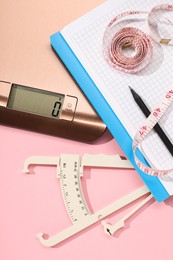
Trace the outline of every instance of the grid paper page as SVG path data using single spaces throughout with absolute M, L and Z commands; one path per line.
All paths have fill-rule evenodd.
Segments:
M 163 1 L 157 0 L 153 2 L 148 0 L 128 1 L 122 1 L 123 5 L 115 3 L 117 1 L 108 1 L 104 4 L 85 16 L 81 18 L 64 28 L 61 32 L 63 36 L 101 92 L 131 136 L 133 138 L 138 128 L 145 119 L 145 117 L 134 101 L 129 89 L 129 85 L 139 94 L 150 109 L 158 102 L 165 91 L 172 88 L 173 84 L 173 75 L 172 71 L 173 63 L 173 46 L 161 46 L 153 41 L 154 53 L 153 58 L 149 65 L 140 72 L 133 75 L 118 71 L 111 67 L 104 59 L 102 51 L 102 43 L 104 32 L 110 20 L 121 12 L 134 10 L 141 11 L 149 11 L 155 6 L 163 3 Z M 153 130 L 145 139 L 142 144 L 141 149 L 147 159 L 151 165 L 159 169 L 166 169 L 173 168 L 173 158 L 156 133 Z M 158 26 L 159 34 L 164 38 L 173 38 L 173 25 L 164 18 L 167 17 L 173 22 L 173 12 L 168 12 L 161 17 L 162 21 Z M 146 14 L 133 17 L 127 18 L 114 27 L 115 32 L 125 26 L 133 26 L 145 31 L 145 24 Z M 173 106 L 171 105 L 166 113 L 159 123 L 171 141 L 173 142 Z M 165 3 L 173 4 L 172 0 Z

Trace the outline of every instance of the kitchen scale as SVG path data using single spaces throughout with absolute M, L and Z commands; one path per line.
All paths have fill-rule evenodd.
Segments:
M 33 6 L 24 1 L 20 0 L 11 8 L 8 7 L 13 5 L 13 1 L 9 0 L 0 5 L 3 10 L 3 16 L 1 17 L 0 30 L 1 37 L 0 46 L 0 55 L 1 59 L 0 66 L 0 125 L 4 125 L 9 126 L 74 140 L 85 142 L 92 142 L 103 136 L 107 127 L 100 118 L 84 95 L 57 57 L 50 44 L 49 38 L 51 33 L 55 30 L 55 25 L 67 23 L 65 22 L 66 15 L 60 18 L 57 14 L 57 9 L 54 13 L 54 19 L 49 19 L 49 24 L 43 14 L 45 11 L 52 14 L 51 6 L 41 5 L 38 3 L 34 5 L 34 11 L 37 15 L 31 15 L 33 12 Z
M 129 169 L 133 168 L 130 162 L 123 157 L 121 157 L 118 155 L 110 155 L 98 154 L 94 155 L 86 154 L 81 157 L 80 155 L 72 154 L 62 154 L 58 157 L 44 157 L 40 156 L 30 157 L 25 161 L 24 166 L 24 172 L 29 174 L 29 165 L 52 165 L 57 166 L 57 177 L 60 181 L 62 195 L 66 209 L 72 222 L 72 226 L 46 239 L 41 231 L 37 236 L 38 238 L 43 245 L 47 247 L 51 247 L 56 245 L 62 242 L 68 238 L 76 234 L 97 222 L 100 221 L 103 226 L 105 233 L 110 236 L 113 236 L 115 232 L 121 228 L 125 225 L 125 221 L 144 205 L 150 200 L 153 196 L 145 185 L 131 193 L 100 210 L 92 214 L 89 209 L 86 202 L 84 194 L 82 190 L 80 179 L 83 175 L 84 167 L 88 167 L 125 168 Z M 134 201 L 145 195 L 147 195 L 144 199 L 135 206 L 130 212 L 114 225 L 109 224 L 105 219 L 106 217 L 124 207 Z
M 105 133 L 106 127 L 84 96 L 77 87 L 72 89 L 72 93 L 70 94 L 71 89 L 67 92 L 64 87 L 60 88 L 56 88 L 56 92 L 50 90 L 50 88 L 44 89 L 30 87 L 14 83 L 4 81 L 0 81 L 0 124 L 16 127 L 65 138 L 86 142 L 90 142 L 96 140 Z

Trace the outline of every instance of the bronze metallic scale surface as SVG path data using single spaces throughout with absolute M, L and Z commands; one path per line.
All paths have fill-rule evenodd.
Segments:
M 102 136 L 106 129 L 105 125 L 96 113 L 78 88 L 76 88 L 72 95 L 65 93 L 63 88 L 57 88 L 58 92 L 59 93 L 50 91 L 49 88 L 44 89 L 29 87 L 13 83 L 2 81 L 0 81 L 0 124 L 38 132 L 55 136 L 76 140 L 86 142 L 94 141 L 95 140 Z

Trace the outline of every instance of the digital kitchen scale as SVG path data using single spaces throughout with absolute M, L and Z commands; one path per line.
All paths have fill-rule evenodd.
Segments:
M 39 2 L 34 4 L 34 11 L 32 5 L 29 5 L 27 1 L 18 0 L 14 6 L 12 0 L 8 0 L 1 5 L 3 16 L 1 16 L 0 31 L 1 36 L 0 47 L 0 126 L 5 125 L 70 139 L 86 142 L 95 141 L 105 133 L 106 127 L 82 92 L 55 54 L 51 47 L 49 39 L 52 32 L 61 28 L 63 24 L 67 23 L 66 16 L 59 17 L 56 9 L 53 16 L 51 5 L 44 4 L 40 6 Z M 48 17 L 44 17 L 45 9 Z M 13 9 L 8 7 L 13 5 Z M 103 139 L 102 137 L 99 142 Z
M 57 88 L 57 92 L 53 92 L 48 89 L 42 89 L 30 87 L 14 83 L 4 81 L 0 81 L 0 123 L 11 126 L 43 133 L 75 140 L 87 142 L 93 141 L 102 136 L 106 129 L 105 125 L 84 97 L 79 91 L 74 91 L 75 94 L 65 93 L 63 88 Z

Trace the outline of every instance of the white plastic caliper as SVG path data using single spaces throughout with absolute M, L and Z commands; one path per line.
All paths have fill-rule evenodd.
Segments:
M 57 234 L 47 239 L 44 238 L 44 234 L 40 233 L 37 235 L 41 243 L 45 246 L 50 247 L 55 245 L 61 242 L 86 228 L 110 215 L 125 206 L 143 196 L 148 193 L 150 194 L 115 225 L 107 224 L 105 220 L 101 222 L 104 227 L 105 233 L 109 235 L 113 235 L 117 230 L 123 227 L 125 221 L 148 201 L 153 197 L 146 186 L 144 186 L 129 194 L 125 196 L 104 208 L 92 214 L 89 210 L 81 187 L 80 178 L 83 174 L 83 167 L 91 166 L 92 167 L 130 168 L 134 168 L 129 161 L 123 158 L 118 155 L 108 155 L 100 154 L 94 155 L 86 154 L 82 157 L 78 155 L 68 154 L 61 154 L 61 157 L 44 157 L 40 156 L 30 157 L 25 161 L 24 168 L 24 173 L 29 173 L 29 166 L 34 164 L 45 165 L 53 165 L 57 166 L 57 176 L 60 180 L 61 188 L 64 201 L 67 211 L 72 221 L 73 225 Z

